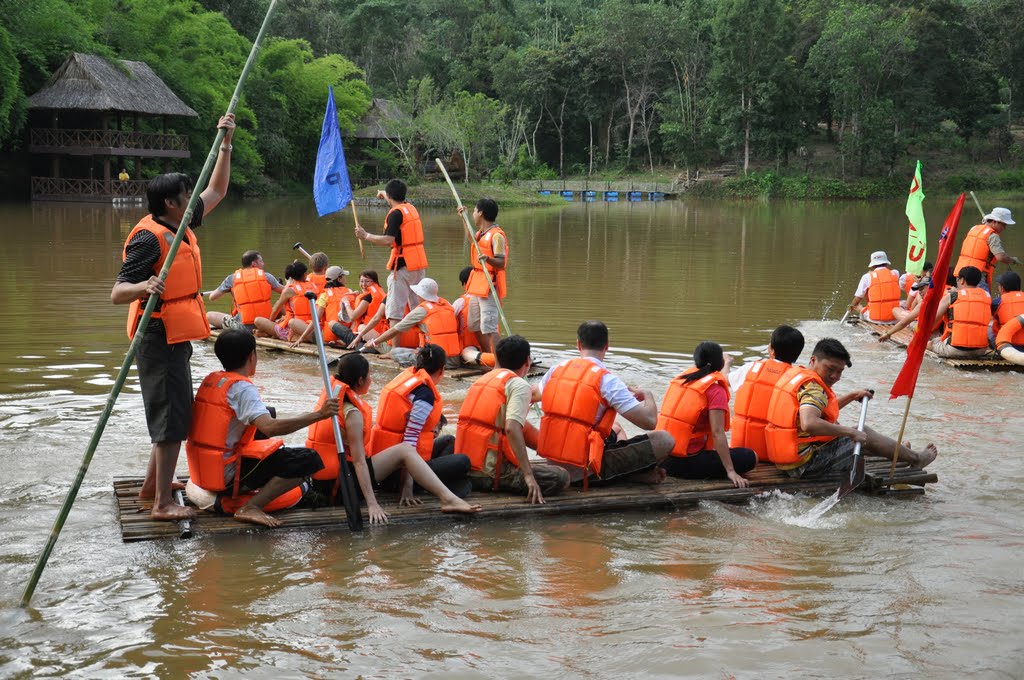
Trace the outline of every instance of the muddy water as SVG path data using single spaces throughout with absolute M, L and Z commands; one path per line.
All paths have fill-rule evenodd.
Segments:
M 592 677 L 709 676 L 772 677 L 961 676 L 1020 677 L 1024 671 L 1022 531 L 1021 375 L 966 374 L 925 362 L 908 430 L 912 443 L 937 442 L 939 483 L 923 498 L 896 501 L 852 496 L 810 526 L 799 525 L 816 500 L 776 494 L 736 508 L 710 503 L 690 511 L 376 528 L 354 537 L 345 531 L 296 532 L 125 545 L 120 542 L 110 483 L 115 475 L 140 474 L 149 455 L 141 404 L 133 371 L 29 611 L 14 608 L 89 438 L 126 348 L 123 311 L 108 304 L 121 246 L 140 210 L 56 205 L 0 205 L 0 292 L 5 303 L 0 335 L 0 574 L 0 675 L 280 677 Z M 508 211 L 500 216 L 513 244 L 508 318 L 548 362 L 567 355 L 579 320 L 602 317 L 612 329 L 612 370 L 660 395 L 700 340 L 715 339 L 740 358 L 758 357 L 777 323 L 796 323 L 811 342 L 833 334 L 851 349 L 855 362 L 838 387 L 876 387 L 882 396 L 901 365 L 901 353 L 836 322 L 873 250 L 886 249 L 899 267 L 905 246 L 902 207 L 896 203 L 783 204 L 690 202 L 583 205 Z M 260 247 L 271 270 L 281 273 L 296 240 L 352 270 L 385 267 L 385 250 L 371 247 L 360 262 L 348 215 L 318 221 L 304 201 L 227 204 L 211 215 L 202 235 L 207 289 L 233 270 L 243 249 Z M 318 372 L 308 358 L 264 355 L 256 378 L 283 414 L 308 410 L 318 391 Z M 460 224 L 450 211 L 424 210 L 432 275 L 452 298 L 466 253 Z M 895 435 L 904 401 L 872 403 L 869 424 Z M 199 343 L 192 363 L 195 380 L 216 366 L 210 346 Z M 937 227 L 949 206 L 928 198 L 927 220 Z M 360 215 L 377 232 L 384 212 L 366 209 Z M 460 401 L 466 385 L 441 385 L 447 399 Z M 1024 249 L 1019 234 L 1005 238 L 1011 254 Z

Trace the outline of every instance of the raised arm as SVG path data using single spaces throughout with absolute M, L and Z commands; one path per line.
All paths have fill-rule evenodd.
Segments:
M 208 184 L 201 194 L 206 215 L 214 210 L 227 194 L 230 179 L 231 157 L 231 143 L 235 127 L 235 115 L 231 113 L 221 117 L 216 128 L 225 130 L 225 135 L 222 141 L 215 164 Z

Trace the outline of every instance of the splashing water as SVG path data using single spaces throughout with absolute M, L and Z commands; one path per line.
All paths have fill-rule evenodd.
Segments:
M 807 510 L 807 497 L 787 493 L 780 490 L 774 490 L 751 499 L 750 508 L 753 513 L 764 519 L 789 525 L 815 529 L 833 529 L 845 526 L 847 518 L 843 515 L 833 515 L 825 518 L 826 513 L 839 502 L 838 491 L 828 498 L 816 504 L 811 510 Z
M 836 303 L 837 297 L 840 293 L 842 289 L 838 288 L 831 292 L 831 294 L 823 309 L 822 314 L 821 321 L 826 321 L 830 319 L 831 310 Z

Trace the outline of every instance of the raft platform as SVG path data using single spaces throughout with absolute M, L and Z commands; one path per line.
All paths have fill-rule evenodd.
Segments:
M 995 350 L 990 350 L 984 357 L 975 359 L 958 359 L 941 357 L 927 349 L 925 353 L 930 359 L 949 366 L 965 370 L 983 370 L 1024 372 L 1024 367 L 1005 360 Z M 887 341 L 905 349 L 909 345 L 915 332 L 908 327 L 902 329 L 888 339 Z M 875 336 L 879 336 L 889 330 L 891 326 L 853 318 L 850 323 L 864 327 Z
M 305 343 L 298 347 L 291 347 L 289 342 L 271 338 L 256 337 L 256 346 L 269 350 L 308 356 L 318 358 L 319 354 L 315 345 Z M 466 365 L 455 369 L 446 369 L 444 378 L 460 380 L 474 379 L 490 371 L 491 367 Z M 398 363 L 387 357 L 374 353 L 362 353 L 373 364 L 394 369 L 397 374 L 402 368 Z M 325 350 L 329 364 L 333 364 L 343 355 L 353 353 L 359 353 L 359 350 L 351 350 L 327 343 Z M 538 363 L 534 363 L 526 377 L 542 376 L 548 368 Z M 213 329 L 205 341 L 213 343 L 221 333 L 221 329 Z
M 818 496 L 829 496 L 839 488 L 841 474 L 813 480 L 793 479 L 769 464 L 759 466 L 748 474 L 749 489 L 734 488 L 728 480 L 682 480 L 669 477 L 660 486 L 623 483 L 603 487 L 593 486 L 586 492 L 574 487 L 559 495 L 547 497 L 544 505 L 528 505 L 524 496 L 497 492 L 472 494 L 468 499 L 483 506 L 483 511 L 472 516 L 442 514 L 437 499 L 424 492 L 417 493 L 423 505 L 399 508 L 397 493 L 379 494 L 378 499 L 389 515 L 389 526 L 400 526 L 427 521 L 440 522 L 485 522 L 512 518 L 591 514 L 648 510 L 675 510 L 694 506 L 701 501 L 716 501 L 735 504 L 774 490 Z M 340 506 L 314 509 L 294 509 L 274 513 L 284 524 L 277 530 L 236 521 L 231 517 L 200 511 L 187 535 L 205 536 L 269 531 L 325 529 L 348 532 L 344 509 Z M 187 537 L 179 523 L 153 520 L 148 516 L 153 501 L 139 499 L 142 477 L 115 478 L 113 489 L 123 542 L 129 542 Z M 856 492 L 873 495 L 910 496 L 923 494 L 925 485 L 937 482 L 937 475 L 899 462 L 891 486 L 889 482 L 889 461 L 875 459 L 866 461 L 866 478 Z M 370 526 L 364 505 L 363 522 L 367 530 Z

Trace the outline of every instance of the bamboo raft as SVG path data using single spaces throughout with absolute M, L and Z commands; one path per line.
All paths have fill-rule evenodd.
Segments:
M 833 475 L 813 480 L 793 479 L 766 463 L 748 473 L 749 489 L 734 488 L 728 480 L 710 480 L 698 481 L 667 478 L 664 483 L 654 486 L 622 483 L 605 487 L 593 487 L 585 493 L 575 487 L 557 496 L 548 497 L 545 505 L 528 505 L 523 496 L 503 493 L 472 493 L 470 500 L 483 506 L 483 512 L 472 516 L 446 515 L 441 513 L 436 499 L 422 492 L 418 493 L 423 505 L 401 508 L 396 494 L 381 494 L 378 498 L 389 515 L 390 527 L 422 522 L 487 521 L 511 518 L 590 514 L 647 510 L 674 510 L 694 506 L 701 501 L 716 501 L 735 504 L 774 490 L 818 496 L 829 496 L 839 487 L 840 475 Z M 138 496 L 143 480 L 137 477 L 114 480 L 114 497 L 124 542 L 130 542 L 183 537 L 177 523 L 149 519 L 152 501 L 143 501 Z M 889 482 L 889 461 L 867 460 L 865 481 L 856 491 L 873 495 L 907 496 L 924 494 L 924 485 L 937 482 L 936 474 L 899 463 L 891 486 Z M 282 529 L 299 530 L 322 529 L 348 531 L 343 507 L 285 510 L 274 515 L 283 521 Z M 231 517 L 200 511 L 190 529 L 198 536 L 270 531 L 266 528 L 234 521 Z M 363 506 L 364 526 L 369 527 L 369 519 Z
M 957 359 L 940 357 L 930 350 L 926 350 L 926 354 L 930 359 L 955 368 L 966 370 L 984 370 L 1024 372 L 1024 367 L 1007 361 L 992 349 L 983 358 L 971 359 Z M 909 345 L 915 332 L 908 327 L 899 331 L 887 340 L 900 347 L 905 348 Z M 851 323 L 864 327 L 876 337 L 889 330 L 889 326 L 859 319 L 852 319 Z
M 256 342 L 257 346 L 272 351 L 277 351 L 314 357 L 318 359 L 319 354 L 315 345 L 309 344 L 304 344 L 298 347 L 291 347 L 289 342 L 271 338 L 257 337 Z M 446 369 L 444 378 L 459 380 L 474 379 L 490 371 L 490 367 L 466 365 L 456 369 Z M 394 361 L 387 357 L 374 353 L 362 354 L 373 364 L 384 367 L 393 368 L 397 373 L 401 367 Z M 329 344 L 324 347 L 329 363 L 335 363 L 341 356 L 351 353 L 358 353 L 358 350 L 351 350 Z M 535 362 L 526 377 L 542 376 L 548 368 Z M 206 342 L 214 342 L 221 333 L 221 329 L 213 329 Z

